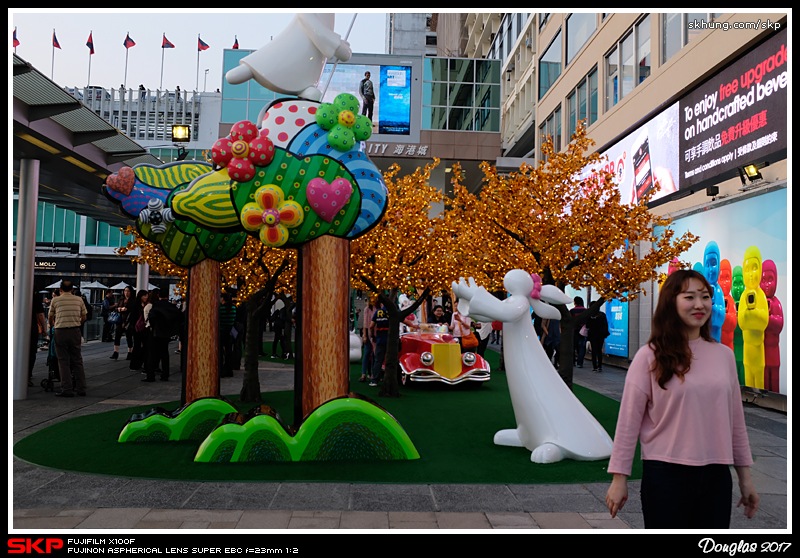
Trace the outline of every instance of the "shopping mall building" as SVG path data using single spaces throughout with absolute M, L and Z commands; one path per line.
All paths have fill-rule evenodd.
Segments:
M 751 395 L 763 404 L 785 407 L 788 365 L 788 233 L 787 90 L 789 85 L 787 16 L 781 13 L 621 13 L 509 14 L 439 14 L 464 33 L 451 36 L 464 45 L 465 56 L 502 59 L 503 157 L 497 160 L 498 168 L 515 169 L 522 160 L 539 162 L 543 137 L 553 137 L 557 149 L 565 149 L 579 122 L 584 121 L 597 151 L 608 157 L 602 166 L 616 174 L 623 200 L 634 202 L 658 181 L 662 187 L 651 205 L 653 214 L 671 216 L 677 236 L 688 230 L 701 238 L 680 260 L 695 265 L 702 262 L 710 242 L 717 242 L 721 260 L 728 260 L 731 270 L 743 266 L 746 249 L 756 245 L 767 268 L 775 264 L 777 287 L 770 304 L 784 326 L 777 337 L 780 360 L 780 388 L 771 392 L 753 389 Z M 606 340 L 606 353 L 627 363 L 648 338 L 659 286 L 643 285 L 648 294 L 629 304 L 610 300 L 604 308 L 613 334 Z M 569 292 L 589 300 L 592 292 Z
M 457 161 L 466 169 L 466 185 L 475 192 L 480 188 L 479 163 L 489 160 L 501 170 L 517 169 L 522 162 L 538 163 L 544 137 L 553 137 L 557 149 L 565 150 L 578 122 L 584 121 L 597 150 L 608 157 L 603 165 L 616 174 L 623 198 L 634 203 L 657 180 L 663 187 L 651 205 L 653 213 L 672 216 L 675 232 L 691 231 L 701 239 L 681 260 L 702 263 L 706 247 L 713 240 L 732 267 L 742 266 L 746 248 L 757 245 L 764 261 L 771 260 L 777 269 L 776 296 L 788 314 L 787 181 L 787 90 L 789 83 L 786 14 L 722 13 L 563 13 L 472 13 L 464 14 L 426 14 L 420 36 L 429 53 L 387 47 L 388 55 L 355 54 L 347 64 L 339 64 L 332 79 L 330 63 L 319 84 L 330 101 L 340 92 L 355 93 L 368 70 L 377 93 L 373 132 L 364 149 L 382 171 L 395 162 L 408 173 L 438 157 L 441 161 L 430 182 L 446 190 L 448 169 Z M 75 180 L 84 190 L 65 188 L 55 173 L 44 172 L 40 180 L 36 229 L 35 284 L 46 285 L 70 275 L 74 280 L 136 283 L 136 267 L 113 256 L 113 249 L 127 242 L 117 229 L 127 221 L 115 206 L 94 193 L 88 210 L 75 193 L 99 189 L 104 177 L 124 164 L 199 158 L 240 119 L 258 122 L 276 95 L 252 81 L 232 86 L 223 81 L 217 93 L 90 89 L 63 84 L 56 87 L 69 98 L 45 103 L 24 91 L 49 80 L 14 57 L 14 187 L 18 190 L 20 158 L 36 156 L 46 160 L 62 156 L 51 138 L 65 137 L 75 161 L 92 167 L 75 138 L 103 152 L 105 163 Z M 645 285 L 648 294 L 631 303 L 609 302 L 605 309 L 612 331 L 605 352 L 625 364 L 647 340 L 658 285 Z M 785 325 L 780 335 L 781 387 L 785 405 L 788 336 Z M 173 144 L 172 124 L 189 124 L 191 140 L 179 147 Z M 225 50 L 222 75 L 251 51 Z M 73 111 L 76 99 L 83 105 L 83 121 L 58 114 L 59 102 Z M 173 280 L 156 276 L 150 282 L 166 288 Z M 107 139 L 91 139 L 105 121 Z M 753 165 L 761 177 L 749 178 L 743 171 Z M 593 293 L 569 291 L 589 301 Z M 392 13 L 386 25 L 401 27 Z M 18 208 L 15 189 L 14 212 L 16 234 Z M 438 56 L 431 56 L 430 47 L 437 42 Z M 753 390 L 761 398 L 770 394 Z

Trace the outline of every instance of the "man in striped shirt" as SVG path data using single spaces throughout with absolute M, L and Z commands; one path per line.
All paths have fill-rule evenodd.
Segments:
M 70 280 L 61 282 L 60 290 L 61 294 L 52 300 L 49 312 L 49 325 L 54 328 L 54 341 L 61 379 L 61 390 L 55 394 L 60 397 L 74 397 L 73 386 L 79 396 L 85 396 L 87 389 L 81 351 L 81 336 L 80 327 L 87 318 L 86 308 L 82 299 L 72 294 L 73 286 Z M 73 373 L 75 378 L 75 386 L 71 385 Z

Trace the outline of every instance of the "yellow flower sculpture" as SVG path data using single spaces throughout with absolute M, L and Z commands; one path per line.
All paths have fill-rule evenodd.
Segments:
M 244 228 L 249 231 L 254 232 L 260 229 L 259 236 L 263 243 L 272 247 L 281 247 L 288 241 L 289 235 L 288 228 L 294 228 L 302 223 L 304 216 L 302 207 L 297 202 L 290 200 L 285 200 L 282 190 L 276 185 L 266 185 L 258 188 L 254 195 L 255 201 L 245 205 L 241 214 L 241 221 Z

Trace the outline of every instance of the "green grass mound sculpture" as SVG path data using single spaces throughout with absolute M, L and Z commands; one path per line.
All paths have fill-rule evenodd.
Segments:
M 352 393 L 347 397 L 337 398 L 321 405 L 306 418 L 296 432 L 284 424 L 277 412 L 267 406 L 254 407 L 247 415 L 232 414 L 204 440 L 193 461 L 200 462 L 315 461 L 326 461 L 356 459 L 402 460 L 419 459 L 419 454 L 401 425 L 386 411 L 362 395 Z
M 123 428 L 118 438 L 118 442 L 146 442 L 165 441 L 202 440 L 217 427 L 228 414 L 238 412 L 235 406 L 223 398 L 208 397 L 199 399 L 189 404 L 183 406 L 171 413 L 160 407 L 156 407 L 145 413 L 133 415 Z
M 133 415 L 122 429 L 117 442 L 155 442 L 193 440 L 203 440 L 193 460 L 197 462 L 324 461 L 358 459 L 403 460 L 419 459 L 419 454 L 403 428 L 389 413 L 363 395 L 352 393 L 348 396 L 326 402 L 311 413 L 296 431 L 285 425 L 278 413 L 268 406 L 256 406 L 245 415 L 240 414 L 235 406 L 223 398 L 203 398 L 183 406 L 171 413 L 158 406 L 148 412 Z

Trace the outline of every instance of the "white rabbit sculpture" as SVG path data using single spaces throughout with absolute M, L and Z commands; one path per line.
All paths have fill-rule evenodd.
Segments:
M 517 424 L 517 428 L 498 431 L 493 438 L 496 445 L 524 447 L 531 451 L 531 461 L 538 463 L 554 463 L 566 458 L 589 461 L 610 458 L 613 443 L 609 435 L 566 385 L 550 362 L 537 338 L 532 324 L 530 312 L 531 308 L 539 317 L 560 320 L 560 312 L 546 302 L 567 304 L 573 301 L 554 286 L 542 286 L 539 276 L 520 270 L 512 270 L 504 276 L 504 286 L 510 296 L 502 302 L 476 284 L 473 278 L 452 283 L 453 292 L 459 299 L 458 310 L 479 322 L 503 321 L 504 354 L 510 394 Z
M 314 101 L 321 101 L 322 93 L 316 86 L 320 79 L 327 59 L 335 57 L 342 62 L 348 61 L 352 55 L 350 44 L 334 32 L 335 13 L 298 13 L 277 37 L 254 52 L 240 60 L 240 65 L 226 72 L 226 80 L 233 85 L 243 83 L 252 79 L 269 90 Z

